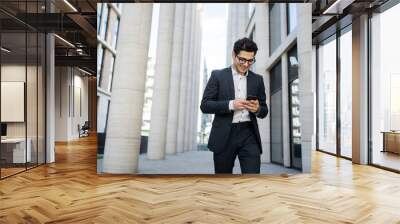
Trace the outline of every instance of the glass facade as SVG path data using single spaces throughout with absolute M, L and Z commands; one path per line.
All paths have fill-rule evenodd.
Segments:
M 339 39 L 340 45 L 339 53 L 340 57 L 340 62 L 339 60 L 340 68 L 340 155 L 348 158 L 352 158 L 352 38 L 351 25 L 345 29 L 341 31 L 341 35 Z
M 317 51 L 318 57 L 318 103 L 317 101 L 318 107 L 318 149 L 321 150 L 336 154 L 336 136 L 337 131 L 336 114 L 336 102 L 337 90 L 336 85 L 337 81 L 336 50 L 336 34 L 324 42 L 320 44 Z
M 100 7 L 101 12 L 99 16 L 98 14 L 98 19 L 97 32 L 101 39 L 105 39 L 105 35 L 107 28 L 109 12 L 109 6 L 107 3 L 101 4 L 99 3 L 97 8 L 99 9 Z
M 400 50 L 400 34 L 395 29 L 400 18 L 400 5 L 395 1 L 388 1 L 383 4 L 374 8 L 367 18 L 357 18 L 357 29 L 353 31 L 353 21 L 344 16 L 342 20 L 332 26 L 338 25 L 334 35 L 318 44 L 317 45 L 317 82 L 318 86 L 317 95 L 317 148 L 322 151 L 331 153 L 363 164 L 368 154 L 368 163 L 376 166 L 394 171 L 400 171 L 400 102 L 397 97 L 400 93 L 400 70 L 398 66 L 397 54 Z M 359 130 L 361 145 L 353 149 L 353 100 L 360 100 L 360 106 L 368 107 L 368 123 L 356 124 L 368 127 L 368 139 L 364 139 L 364 130 Z M 360 89 L 368 88 L 368 96 L 362 95 L 360 99 L 353 96 L 353 81 L 360 82 Z M 361 77 L 357 80 L 353 73 L 354 60 L 360 68 Z M 315 40 L 329 33 L 334 29 L 319 30 L 320 34 Z M 359 22 L 363 23 L 368 19 L 368 26 L 361 26 Z M 359 43 L 360 50 L 354 47 L 353 43 Z M 367 97 L 368 105 L 364 104 L 363 97 Z M 366 122 L 362 118 L 360 122 Z M 359 158 L 353 158 L 353 154 Z M 368 11 L 362 12 L 366 15 Z M 368 51 L 368 55 L 363 54 Z
M 317 49 L 317 64 L 318 104 L 317 111 L 318 115 L 317 140 L 317 149 L 326 152 L 342 157 L 352 159 L 352 81 L 353 77 L 352 68 L 352 26 L 350 24 L 319 44 Z

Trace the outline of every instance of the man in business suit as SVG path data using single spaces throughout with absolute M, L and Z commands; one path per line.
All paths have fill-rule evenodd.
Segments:
M 213 153 L 214 165 L 215 173 L 232 173 L 236 157 L 238 157 L 240 162 L 240 166 L 242 173 L 260 173 L 260 154 L 262 153 L 260 136 L 256 117 L 263 118 L 267 116 L 268 112 L 266 101 L 265 89 L 262 76 L 256 74 L 249 70 L 250 66 L 255 62 L 255 56 L 258 49 L 256 44 L 250 38 L 242 38 L 235 42 L 232 54 L 233 63 L 230 67 L 219 70 L 213 70 L 204 92 L 200 107 L 203 113 L 215 114 L 209 139 L 208 146 Z M 254 100 L 245 100 L 249 98 L 258 98 Z

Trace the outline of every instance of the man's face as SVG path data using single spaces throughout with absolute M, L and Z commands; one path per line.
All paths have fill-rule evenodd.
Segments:
M 244 50 L 240 51 L 238 55 L 235 55 L 234 51 L 232 54 L 234 65 L 237 71 L 242 74 L 246 73 L 247 71 L 254 62 L 255 52 L 243 51 Z M 252 60 L 253 62 L 251 62 Z

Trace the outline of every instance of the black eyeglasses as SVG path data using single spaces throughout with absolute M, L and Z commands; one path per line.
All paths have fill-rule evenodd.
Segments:
M 236 56 L 238 59 L 239 63 L 243 65 L 243 63 L 244 65 L 247 61 L 249 65 L 250 65 L 254 64 L 256 60 L 255 58 L 251 59 L 247 59 L 237 56 Z

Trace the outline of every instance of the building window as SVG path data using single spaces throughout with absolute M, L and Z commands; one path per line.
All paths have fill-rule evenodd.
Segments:
M 97 79 L 98 83 L 101 77 L 101 70 L 103 62 L 103 58 L 104 50 L 103 46 L 100 44 L 98 44 L 97 53 Z
M 102 10 L 104 4 L 100 3 L 98 4 L 97 5 L 97 34 L 99 34 L 100 28 L 99 30 L 101 22 Z
M 119 30 L 120 19 L 118 17 L 116 21 L 115 20 L 114 28 L 112 36 L 112 45 L 111 45 L 113 49 L 116 49 L 117 43 L 117 41 Z
M 108 87 L 107 89 L 110 93 L 112 89 L 112 83 L 114 72 L 115 65 L 114 67 L 115 60 L 115 56 L 112 56 L 112 58 L 110 64 L 110 81 L 108 83 Z
M 98 30 L 98 33 L 101 39 L 104 39 L 105 37 L 106 32 L 107 28 L 108 17 L 109 13 L 109 8 L 107 4 L 103 4 L 101 16 L 100 26 Z
M 115 38 L 118 30 L 118 16 L 115 10 L 111 10 L 109 14 L 108 27 L 107 25 L 106 37 L 105 39 L 108 44 L 114 48 L 113 43 L 114 42 L 113 38 Z
M 106 125 L 108 113 L 108 100 L 107 98 L 102 96 L 98 96 L 97 105 L 98 109 L 96 110 L 98 111 L 97 116 L 97 122 L 98 132 L 103 133 L 106 131 Z
M 270 55 L 276 50 L 281 43 L 281 4 L 277 3 L 273 4 L 269 4 L 269 27 L 270 33 L 269 31 L 270 39 Z
M 104 50 L 104 54 L 103 61 L 100 78 L 100 88 L 101 88 L 105 91 L 109 91 L 111 78 L 111 74 L 113 70 L 114 58 L 113 54 L 108 50 Z
M 297 25 L 297 4 L 293 3 L 289 3 L 291 4 L 287 4 L 287 32 L 288 34 L 292 32 L 295 28 Z

